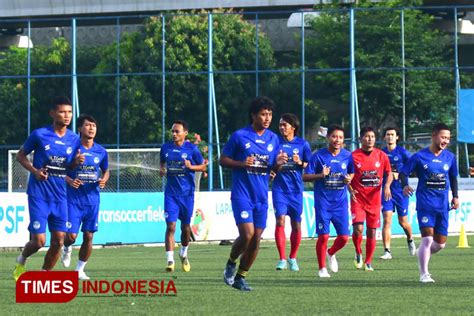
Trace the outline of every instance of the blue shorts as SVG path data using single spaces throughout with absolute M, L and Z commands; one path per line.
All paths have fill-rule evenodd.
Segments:
M 44 234 L 46 231 L 46 223 L 48 226 L 50 231 L 67 232 L 68 213 L 67 208 L 67 200 L 59 201 L 47 201 L 30 196 L 28 196 L 28 201 L 30 220 L 28 228 L 31 234 Z
M 181 224 L 190 224 L 193 212 L 194 206 L 194 194 L 187 196 L 165 196 L 165 206 L 164 204 L 165 210 L 164 214 L 167 223 L 172 222 L 176 222 L 178 218 L 181 222 Z
M 425 211 L 417 210 L 417 217 L 420 229 L 426 227 L 434 227 L 434 232 L 441 235 L 448 236 L 449 216 L 449 211 L 442 212 L 430 211 Z
M 68 210 L 69 228 L 68 233 L 78 234 L 82 222 L 82 232 L 96 232 L 98 229 L 99 204 L 93 205 L 80 205 L 72 203 L 68 203 Z
M 399 217 L 408 216 L 408 211 L 409 199 L 408 197 L 395 195 L 391 199 L 387 201 L 386 202 L 384 198 L 382 198 L 382 212 L 391 211 L 397 211 Z
M 302 193 L 286 193 L 278 191 L 273 191 L 272 196 L 273 200 L 273 204 L 275 212 L 275 216 L 278 217 L 287 215 L 293 220 L 297 222 L 301 222 L 302 218 L 301 219 L 303 207 L 302 201 L 303 203 L 303 198 Z
M 315 207 L 316 221 L 316 233 L 319 235 L 330 234 L 330 223 L 332 222 L 335 228 L 337 235 L 349 235 L 350 231 L 350 226 L 348 213 L 348 209 L 346 208 L 337 209 L 329 211 L 323 208 L 319 208 L 319 209 Z
M 268 202 L 261 202 L 253 203 L 247 200 L 231 199 L 232 208 L 235 220 L 237 225 L 244 223 L 254 223 L 254 227 L 264 229 L 266 226 L 267 217 L 268 209 Z

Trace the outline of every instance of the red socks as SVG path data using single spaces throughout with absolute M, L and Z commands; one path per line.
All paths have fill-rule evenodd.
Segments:
M 280 260 L 285 260 L 286 258 L 285 246 L 286 240 L 285 231 L 283 226 L 276 226 L 275 229 L 275 239 L 278 251 L 280 256 Z
M 358 254 L 362 254 L 362 251 L 361 246 L 363 238 L 362 234 L 358 236 L 354 233 L 352 235 L 352 240 L 355 247 L 356 253 Z
M 348 241 L 348 236 L 346 235 L 338 235 L 334 242 L 333 246 L 328 250 L 328 253 L 332 256 L 336 253 L 346 245 Z
M 367 237 L 366 242 L 366 256 L 365 263 L 371 263 L 373 255 L 375 251 L 376 245 L 376 238 L 371 238 Z
M 320 269 L 326 266 L 326 256 L 327 246 L 329 235 L 327 234 L 323 234 L 325 235 L 318 235 L 318 237 L 316 245 L 316 252 L 319 268 Z
M 291 248 L 290 251 L 290 255 L 289 257 L 293 259 L 296 258 L 296 257 L 301 240 L 301 230 L 296 232 L 294 231 L 292 231 L 290 237 Z

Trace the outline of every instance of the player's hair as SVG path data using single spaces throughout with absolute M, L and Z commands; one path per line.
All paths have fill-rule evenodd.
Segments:
M 387 131 L 394 130 L 396 134 L 396 136 L 399 136 L 400 135 L 399 131 L 396 127 L 390 126 L 388 126 L 388 127 L 384 129 L 384 131 L 383 135 L 385 136 L 387 132 Z
M 64 96 L 56 96 L 52 101 L 50 109 L 52 110 L 56 110 L 58 106 L 63 105 L 70 105 L 71 107 L 72 103 L 71 101 L 68 97 Z
M 249 108 L 249 120 L 251 124 L 253 122 L 252 115 L 254 115 L 258 114 L 261 110 L 265 110 L 274 111 L 275 106 L 273 100 L 267 97 L 263 96 L 259 96 L 252 100 L 252 101 Z
M 92 115 L 83 113 L 79 116 L 77 120 L 77 127 L 80 128 L 82 127 L 85 121 L 86 120 L 93 123 L 97 124 L 96 120 Z
M 432 135 L 434 135 L 438 134 L 441 130 L 445 130 L 450 131 L 450 128 L 444 123 L 437 123 L 433 126 L 432 131 Z
M 299 119 L 295 114 L 289 113 L 285 113 L 281 115 L 281 119 L 283 120 L 292 126 L 295 130 L 294 129 L 294 134 L 297 135 L 299 130 L 300 124 Z
M 344 134 L 344 130 L 342 126 L 335 124 L 333 124 L 329 126 L 327 132 L 327 137 L 329 137 L 334 131 L 338 130 L 343 132 Z
M 172 125 L 177 124 L 182 125 L 184 131 L 188 131 L 189 130 L 189 126 L 187 122 L 183 120 L 176 120 L 172 122 Z
M 361 128 L 359 135 L 361 137 L 363 137 L 366 133 L 371 132 L 373 132 L 375 135 L 375 131 L 373 127 L 368 126 L 366 127 Z

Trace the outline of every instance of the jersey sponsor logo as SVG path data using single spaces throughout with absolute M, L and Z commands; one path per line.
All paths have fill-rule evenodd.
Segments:
M 427 224 L 429 220 L 428 219 L 426 216 L 423 216 L 422 219 L 422 223 L 426 224 L 426 222 Z
M 181 152 L 179 149 L 174 149 L 171 151 L 175 152 L 179 152 L 177 153 Z
M 99 157 L 95 157 L 94 159 L 94 163 L 98 164 L 100 161 Z
M 46 151 L 50 150 L 50 145 L 48 144 L 44 146 L 44 150 Z
M 271 144 L 270 143 L 267 147 L 267 151 L 272 152 L 273 150 L 273 145 Z
M 444 164 L 443 169 L 446 171 L 450 170 L 449 169 L 449 165 L 448 164 Z
M 375 164 L 375 167 L 378 168 L 379 168 L 381 164 L 380 163 L 378 160 Z
M 267 143 L 263 140 L 259 139 L 258 139 L 254 142 L 258 143 L 263 144 Z
M 432 160 L 432 162 L 441 163 L 442 163 L 442 161 L 438 159 L 437 160 L 436 158 Z
M 252 146 L 251 145 L 249 141 L 248 143 L 245 144 L 245 148 L 248 149 Z
M 361 177 L 360 182 L 361 180 L 361 185 L 365 187 L 375 187 L 379 186 L 380 182 L 380 178 L 379 178 L 376 170 L 366 170 L 368 171 L 363 171 Z
M 187 153 L 182 153 L 181 158 L 186 159 L 187 157 Z
M 247 219 L 249 217 L 249 213 L 247 211 L 243 211 L 240 213 L 240 217 L 244 219 Z
M 68 155 L 72 153 L 72 147 L 68 147 L 66 151 L 66 152 Z
M 287 144 L 282 145 L 283 148 L 291 148 L 291 146 Z
M 38 221 L 34 221 L 33 223 L 33 227 L 36 231 L 37 230 L 41 227 L 41 225 Z
M 64 145 L 65 145 L 65 143 L 59 140 L 57 140 L 56 139 L 55 144 Z

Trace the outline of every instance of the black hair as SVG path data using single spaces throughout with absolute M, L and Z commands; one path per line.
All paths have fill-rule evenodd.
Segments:
M 187 122 L 183 120 L 177 120 L 173 121 L 172 125 L 177 124 L 182 125 L 184 131 L 188 131 L 189 129 L 188 125 L 189 126 Z
M 295 130 L 294 129 L 294 134 L 297 135 L 299 130 L 300 124 L 299 119 L 295 114 L 289 113 L 285 113 L 281 115 L 281 119 L 283 120 L 292 126 Z
M 263 96 L 259 96 L 252 100 L 252 101 L 249 108 L 249 119 L 251 124 L 253 122 L 252 115 L 256 115 L 263 109 L 271 111 L 273 111 L 275 107 L 273 100 L 267 97 Z
M 72 106 L 72 102 L 71 101 L 68 97 L 64 96 L 56 96 L 52 101 L 50 109 L 52 110 L 56 110 L 58 106 L 63 105 L 67 105 Z
M 432 129 L 432 133 L 433 135 L 438 134 L 441 130 L 445 130 L 450 131 L 450 128 L 444 123 L 436 123 L 433 127 Z
M 92 115 L 86 114 L 81 114 L 77 119 L 76 124 L 77 122 L 77 127 L 80 128 L 83 126 L 85 120 L 86 120 L 93 123 L 97 124 L 96 121 L 96 120 Z
M 384 131 L 383 135 L 385 136 L 387 132 L 387 131 L 392 130 L 394 130 L 396 134 L 396 136 L 400 136 L 398 135 L 400 134 L 398 129 L 396 127 L 388 126 L 388 127 L 384 129 Z
M 327 130 L 327 137 L 329 137 L 334 131 L 338 130 L 343 132 L 344 134 L 344 130 L 342 126 L 335 124 L 333 124 L 329 126 Z
M 368 132 L 373 132 L 375 135 L 375 131 L 373 127 L 368 126 L 366 127 L 361 128 L 359 135 L 361 137 L 362 137 Z

